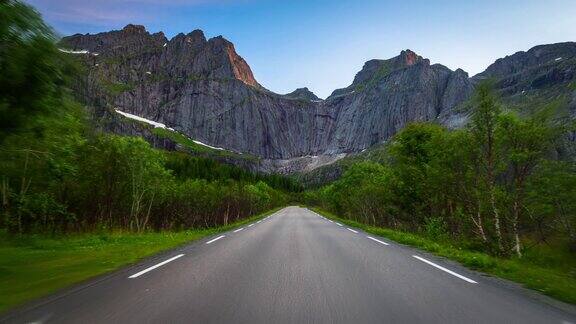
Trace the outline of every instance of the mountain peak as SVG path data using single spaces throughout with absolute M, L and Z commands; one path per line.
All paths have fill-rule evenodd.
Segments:
M 246 61 L 239 55 L 237 53 L 233 44 L 221 36 L 219 36 L 209 40 L 209 43 L 213 43 L 218 49 L 222 49 L 225 53 L 227 58 L 230 69 L 235 79 L 239 80 L 243 82 L 248 85 L 259 88 L 261 87 L 254 77 L 250 67 Z
M 311 91 L 306 87 L 302 87 L 304 88 L 298 88 L 292 92 L 284 95 L 283 96 L 287 98 L 294 99 L 316 100 L 322 100 L 318 97 Z
M 404 65 L 409 66 L 413 65 L 421 61 L 423 58 L 411 50 L 410 49 L 406 49 L 401 52 L 399 57 Z
M 145 33 L 147 32 L 145 27 L 143 25 L 129 24 L 122 29 L 122 31 L 129 33 L 139 33 L 137 34 Z
M 205 36 L 203 31 L 199 29 L 196 29 L 186 35 L 193 38 L 198 38 L 205 39 Z

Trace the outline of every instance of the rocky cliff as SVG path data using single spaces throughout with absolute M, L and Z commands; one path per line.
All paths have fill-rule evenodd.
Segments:
M 454 110 L 471 96 L 475 82 L 483 78 L 496 77 L 503 92 L 510 96 L 525 90 L 525 75 L 531 75 L 530 87 L 537 88 L 556 82 L 565 83 L 573 79 L 574 43 L 569 43 L 551 51 L 539 49 L 517 54 L 496 62 L 483 73 L 470 79 L 461 69 L 453 71 L 439 64 L 431 65 L 428 60 L 409 50 L 402 51 L 399 56 L 386 60 L 372 60 L 367 62 L 349 87 L 336 90 L 325 100 L 321 100 L 306 88 L 298 89 L 290 94 L 280 95 L 267 90 L 256 81 L 249 66 L 236 52 L 233 44 L 221 37 L 207 39 L 199 29 L 167 40 L 163 33 L 149 34 L 143 26 L 129 25 L 122 30 L 90 35 L 74 35 L 62 39 L 61 46 L 81 59 L 86 68 L 86 75 L 77 86 L 76 93 L 95 113 L 95 118 L 112 118 L 116 109 L 162 123 L 191 138 L 211 145 L 260 157 L 261 170 L 289 172 L 301 170 L 334 161 L 348 154 L 358 152 L 386 140 L 411 121 L 438 121 L 457 127 L 467 118 Z M 548 64 L 564 68 L 551 72 Z M 113 131 L 122 132 L 117 123 Z

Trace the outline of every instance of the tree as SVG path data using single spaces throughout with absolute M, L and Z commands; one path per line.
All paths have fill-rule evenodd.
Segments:
M 558 231 L 568 238 L 570 248 L 576 252 L 576 198 L 576 163 L 565 161 L 545 161 L 537 167 L 534 175 L 528 182 L 526 193 L 526 203 L 530 218 L 535 224 L 537 231 L 544 240 L 547 231 Z
M 31 7 L 19 1 L 13 0 L 0 1 L 0 144 L 7 135 L 18 131 L 29 124 L 30 120 L 38 114 L 57 109 L 63 102 L 63 94 L 66 77 L 71 71 L 71 65 L 57 49 L 53 32 L 42 20 L 39 14 Z
M 503 150 L 509 167 L 510 180 L 509 191 L 511 196 L 512 204 L 511 222 L 513 239 L 513 250 L 520 258 L 521 254 L 521 244 L 518 229 L 519 221 L 522 217 L 525 207 L 524 203 L 526 191 L 527 182 L 537 166 L 543 161 L 546 153 L 550 153 L 555 138 L 557 138 L 559 128 L 553 125 L 550 119 L 551 115 L 543 113 L 536 114 L 526 119 L 522 119 L 511 113 L 502 116 L 499 122 L 499 132 L 501 133 Z
M 489 81 L 484 81 L 478 85 L 473 99 L 474 109 L 472 116 L 471 130 L 475 140 L 474 144 L 478 149 L 478 159 L 476 162 L 479 167 L 479 173 L 489 200 L 494 223 L 494 229 L 497 241 L 498 250 L 504 254 L 504 249 L 501 225 L 501 218 L 496 199 L 497 191 L 496 175 L 499 169 L 499 158 L 498 153 L 500 144 L 496 135 L 498 124 L 498 118 L 501 112 L 501 108 L 493 87 L 493 82 Z
M 409 125 L 395 136 L 389 151 L 391 159 L 392 172 L 395 179 L 393 189 L 399 211 L 405 214 L 405 220 L 411 222 L 415 228 L 422 224 L 424 219 L 431 216 L 441 208 L 437 203 L 440 198 L 436 195 L 440 192 L 433 187 L 434 183 L 430 177 L 433 171 L 432 166 L 440 154 L 446 131 L 441 126 L 424 123 L 416 123 Z

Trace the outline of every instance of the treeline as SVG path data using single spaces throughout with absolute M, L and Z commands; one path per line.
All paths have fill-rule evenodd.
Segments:
M 388 147 L 384 163 L 363 162 L 354 165 L 335 183 L 305 194 L 308 203 L 318 205 L 345 217 L 369 224 L 422 233 L 434 239 L 456 241 L 461 245 L 503 256 L 522 255 L 523 239 L 533 241 L 561 240 L 576 248 L 576 167 L 574 160 L 564 161 L 555 159 L 555 148 L 564 137 L 568 126 L 556 117 L 555 104 L 523 117 L 506 110 L 499 101 L 490 83 L 480 84 L 473 100 L 474 108 L 470 124 L 464 129 L 450 131 L 436 124 L 420 123 L 410 125 L 395 136 Z
M 186 154 L 168 154 L 167 167 L 172 170 L 175 176 L 181 178 L 201 178 L 209 181 L 231 179 L 244 182 L 257 182 L 261 181 L 266 183 L 272 187 L 277 189 L 281 189 L 288 192 L 299 192 L 303 190 L 303 186 L 298 181 L 293 178 L 275 174 L 266 174 L 250 172 L 240 167 L 224 164 L 212 159 L 200 157 L 192 157 Z
M 58 133 L 36 141 L 32 146 L 27 135 L 9 138 L 0 157 L 2 168 L 3 225 L 13 232 L 22 233 L 52 231 L 60 232 L 118 228 L 141 231 L 148 229 L 181 229 L 222 225 L 287 203 L 288 196 L 283 190 L 274 188 L 263 181 L 251 182 L 225 178 L 206 179 L 193 176 L 176 176 L 168 161 L 179 161 L 178 172 L 194 174 L 198 172 L 219 174 L 225 166 L 207 163 L 187 156 L 164 152 L 154 149 L 141 138 L 99 134 L 89 138 L 78 136 L 65 137 Z
M 72 100 L 67 85 L 74 75 L 74 65 L 57 49 L 52 31 L 32 8 L 18 1 L 5 1 L 0 4 L 0 127 L 0 227 L 12 233 L 59 232 L 122 229 L 137 231 L 165 229 L 178 229 L 221 225 L 287 203 L 291 192 L 299 191 L 300 187 L 293 181 L 284 177 L 256 175 L 238 168 L 183 154 L 156 150 L 141 138 L 119 136 L 95 133 L 83 113 L 83 108 Z

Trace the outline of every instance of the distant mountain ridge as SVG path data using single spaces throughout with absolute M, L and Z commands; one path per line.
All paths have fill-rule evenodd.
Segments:
M 505 97 L 518 97 L 522 92 L 537 95 L 541 92 L 576 98 L 572 90 L 576 55 L 575 43 L 545 45 L 498 60 L 485 71 L 471 78 L 461 69 L 453 71 L 442 65 L 435 64 L 409 50 L 402 51 L 399 56 L 386 60 L 369 60 L 348 87 L 336 90 L 325 100 L 321 100 L 305 87 L 283 96 L 272 92 L 258 83 L 246 61 L 236 53 L 233 44 L 220 36 L 207 40 L 200 29 L 168 39 L 161 33 L 149 34 L 143 26 L 128 25 L 124 29 L 92 35 L 76 34 L 62 39 L 61 46 L 74 51 L 87 51 L 87 54 L 76 54 L 86 67 L 86 74 L 75 90 L 79 98 L 91 108 L 97 120 L 108 120 L 108 131 L 138 133 L 109 120 L 116 118 L 115 109 L 162 123 L 189 137 L 207 144 L 257 156 L 260 160 L 255 168 L 265 171 L 286 173 L 310 169 L 360 151 L 387 140 L 408 123 L 416 121 L 437 121 L 456 128 L 466 122 L 467 114 L 457 109 L 472 95 L 475 83 L 484 78 L 495 78 Z
M 322 100 L 318 97 L 306 87 L 302 88 L 299 88 L 288 94 L 282 95 L 286 98 L 295 99 L 309 100 L 316 101 Z

